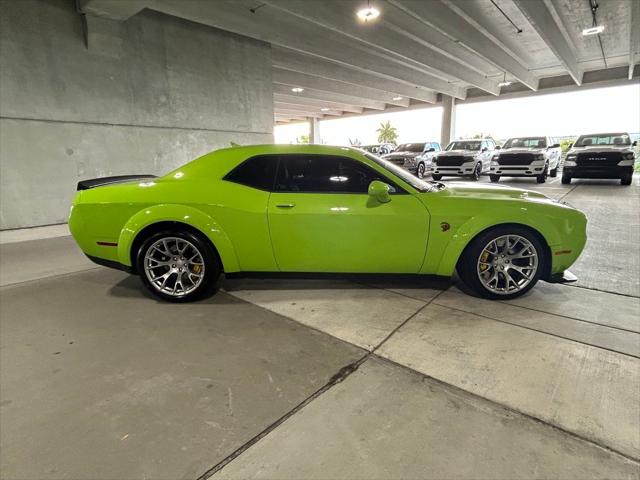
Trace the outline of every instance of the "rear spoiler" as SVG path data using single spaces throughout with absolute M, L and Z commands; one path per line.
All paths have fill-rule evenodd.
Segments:
M 98 178 L 85 180 L 78 182 L 77 187 L 77 191 L 85 190 L 97 187 L 113 184 L 126 182 L 135 180 L 157 178 L 156 176 L 152 175 L 122 175 L 120 176 L 115 176 Z

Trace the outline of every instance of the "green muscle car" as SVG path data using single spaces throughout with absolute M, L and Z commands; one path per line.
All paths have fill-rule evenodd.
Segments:
M 535 192 L 495 185 L 426 182 L 378 156 L 357 149 L 314 145 L 264 145 L 222 149 L 205 155 L 162 177 L 144 176 L 113 177 L 79 182 L 69 221 L 70 230 L 81 249 L 96 263 L 119 268 L 138 275 L 146 287 L 158 297 L 171 301 L 195 300 L 213 292 L 220 273 L 295 272 L 377 273 L 451 276 L 456 270 L 463 282 L 480 296 L 495 299 L 511 299 L 528 291 L 540 279 L 565 282 L 576 278 L 565 270 L 576 261 L 586 242 L 586 218 L 580 211 Z

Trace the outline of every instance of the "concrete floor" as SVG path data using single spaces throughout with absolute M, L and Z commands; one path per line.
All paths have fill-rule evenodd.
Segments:
M 541 283 L 525 297 L 511 302 L 491 302 L 464 295 L 455 285 L 401 280 L 224 280 L 224 291 L 209 300 L 189 305 L 166 305 L 146 296 L 134 277 L 87 263 L 66 236 L 37 241 L 32 235 L 0 243 L 0 447 L 0 477 L 4 479 L 277 478 L 575 478 L 640 479 L 640 271 L 638 185 L 623 188 L 610 182 L 582 181 L 564 187 L 556 180 L 542 186 L 523 179 L 509 183 L 538 190 L 582 208 L 589 217 L 589 243 L 574 271 L 581 279 L 576 287 Z

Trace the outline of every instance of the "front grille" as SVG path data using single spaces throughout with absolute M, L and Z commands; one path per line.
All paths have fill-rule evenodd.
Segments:
M 602 153 L 592 152 L 585 152 L 577 154 L 576 164 L 579 166 L 597 167 L 604 166 L 616 166 L 622 159 L 622 154 L 619 152 L 606 152 Z
M 393 157 L 391 158 L 387 158 L 387 160 L 397 165 L 402 167 L 404 165 L 405 159 L 406 158 L 400 157 Z
M 447 156 L 445 157 L 439 157 L 437 160 L 437 165 L 440 166 L 461 166 L 465 161 L 465 157 L 461 156 Z
M 535 159 L 535 155 L 527 153 L 525 154 L 512 154 L 504 153 L 499 155 L 498 164 L 501 165 L 530 165 Z

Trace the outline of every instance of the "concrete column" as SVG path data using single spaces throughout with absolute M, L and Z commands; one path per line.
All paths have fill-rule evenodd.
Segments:
M 455 136 L 455 98 L 447 95 L 442 94 L 442 105 L 443 107 L 441 129 L 441 138 L 440 140 L 442 148 L 445 148 Z
M 319 118 L 309 118 L 310 131 L 309 136 L 309 144 L 321 144 L 320 132 L 319 123 Z

